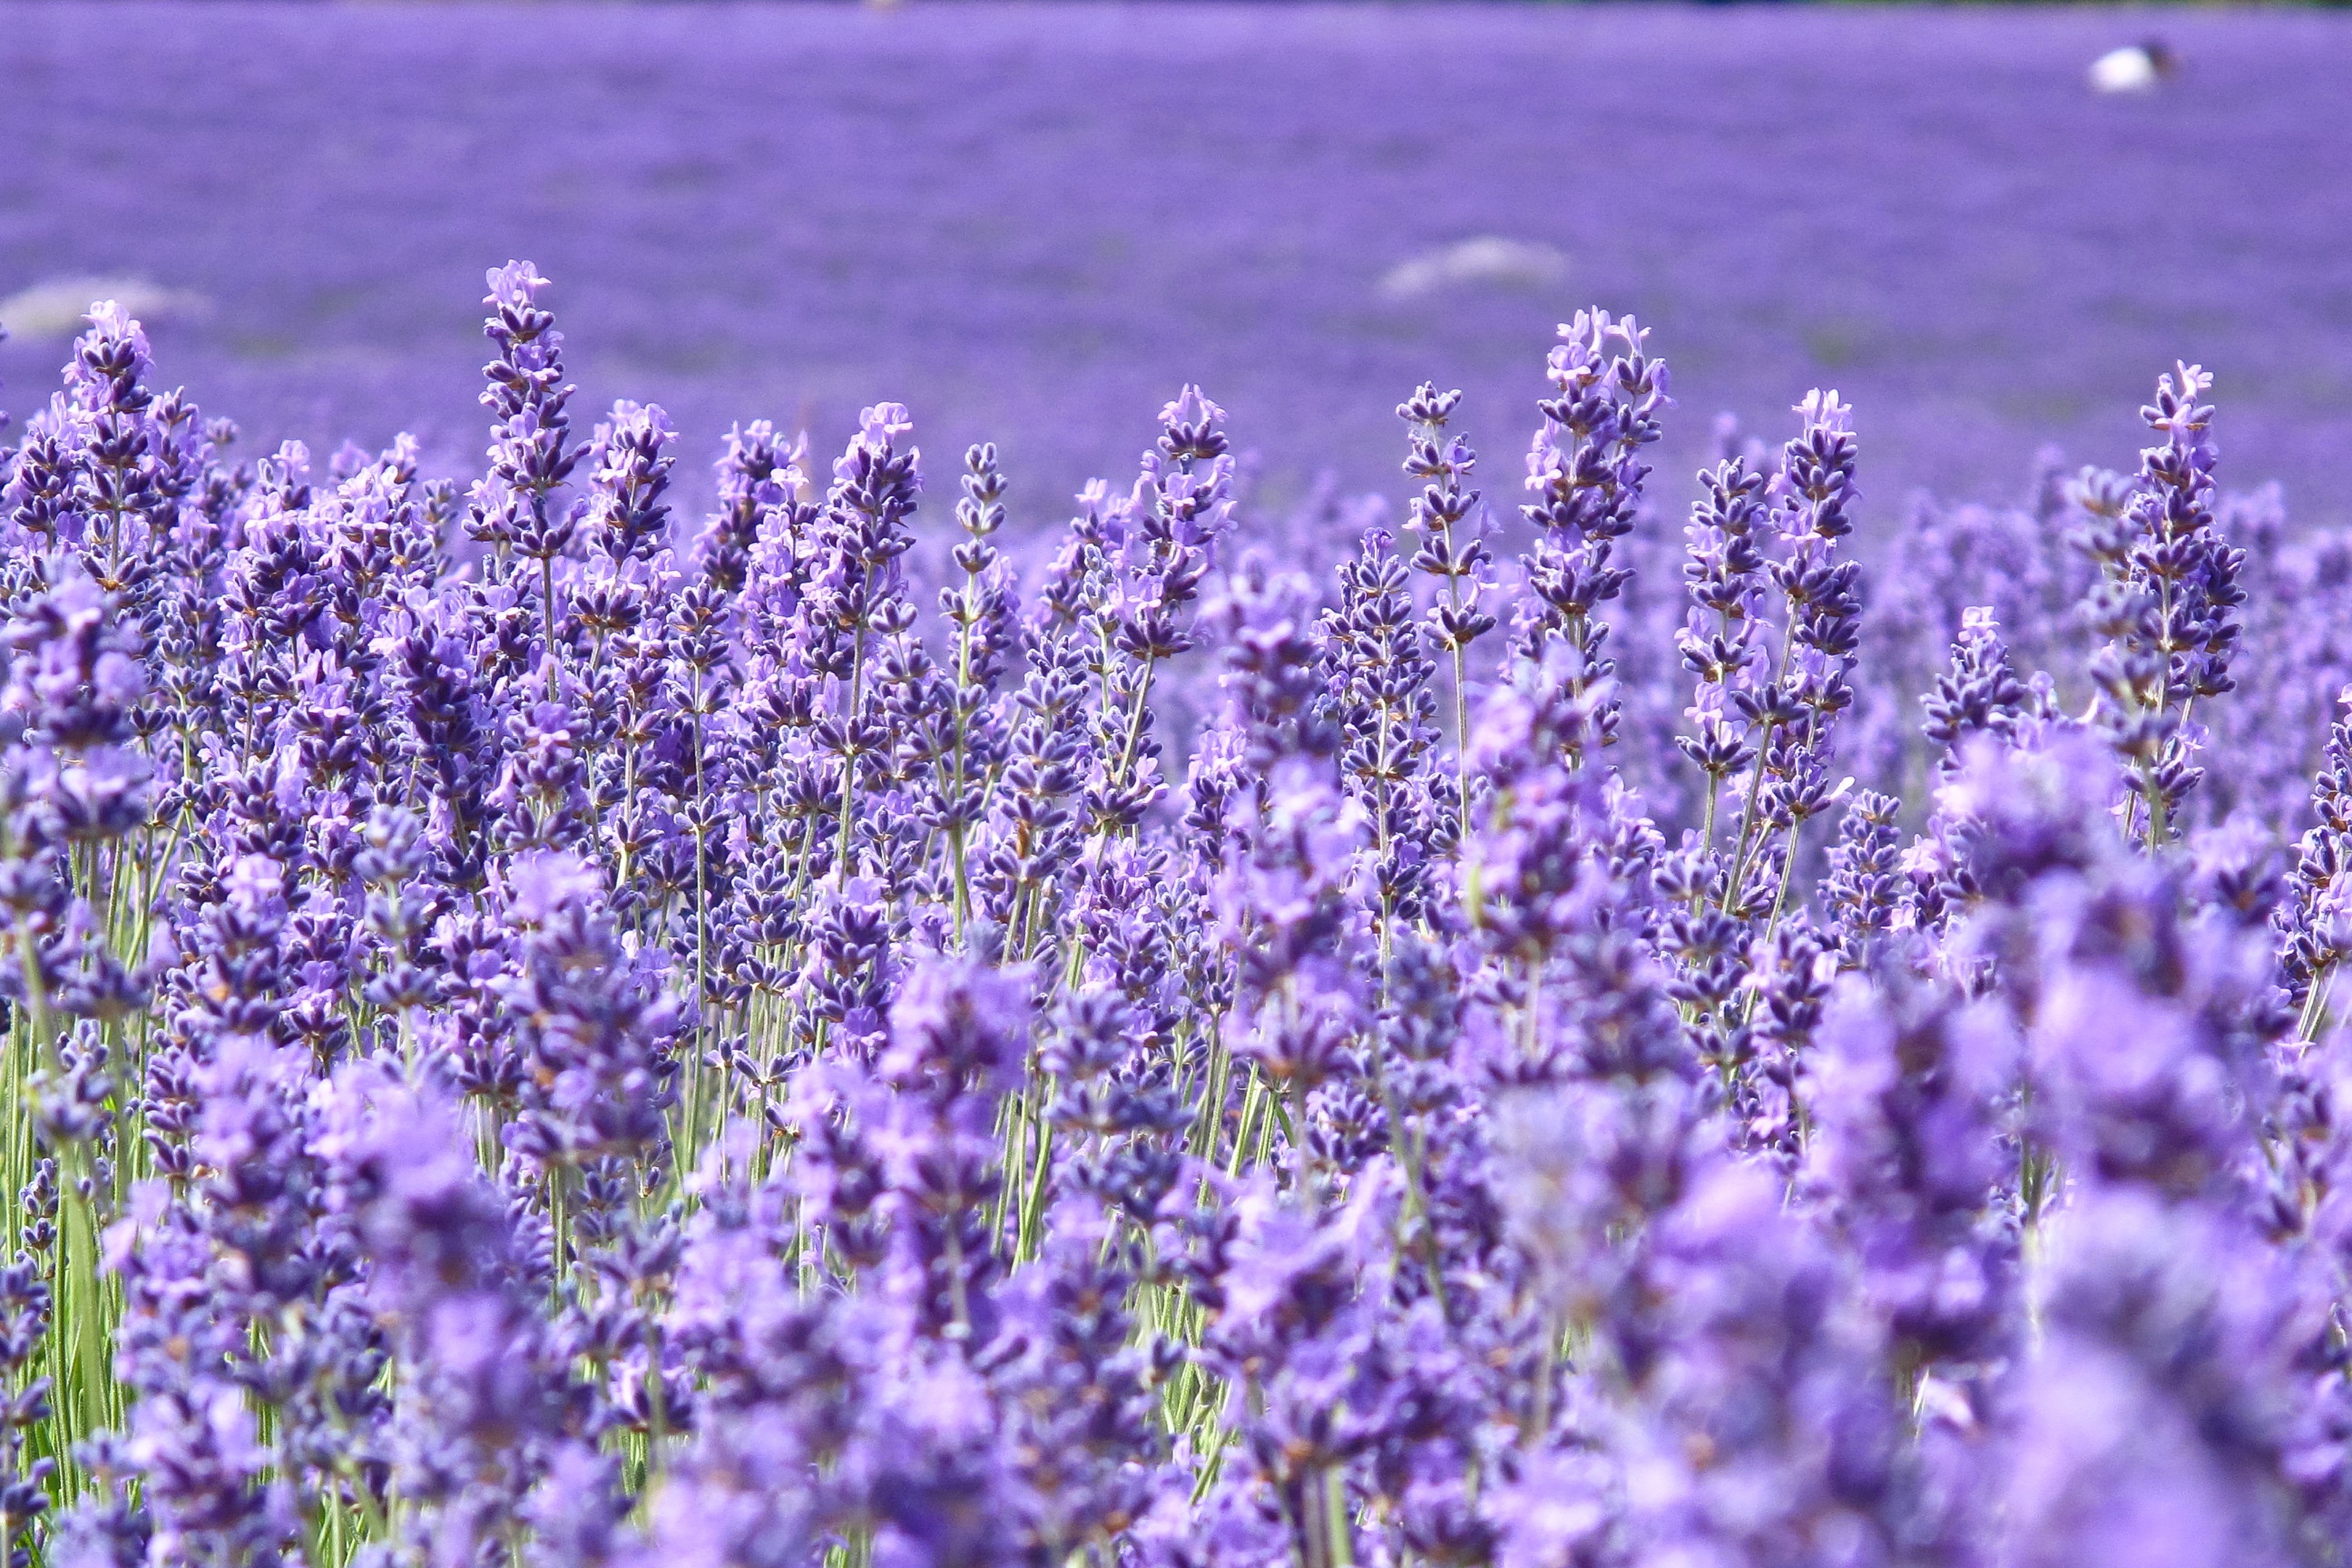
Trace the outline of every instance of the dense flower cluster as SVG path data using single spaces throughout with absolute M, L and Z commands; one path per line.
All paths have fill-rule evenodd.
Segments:
M 2352 1079 L 2336 973 L 2352 948 L 2352 715 L 2326 727 L 2352 659 L 2326 629 L 2352 580 L 2341 540 L 2285 541 L 2273 501 L 2221 495 L 2203 370 L 2160 381 L 2137 473 L 2052 477 L 2028 508 L 1923 511 L 1874 589 L 1857 555 L 1859 444 L 1835 393 L 1809 394 L 1778 450 L 1726 431 L 1677 542 L 1645 458 L 1672 404 L 1644 330 L 1596 310 L 1562 325 L 1517 510 L 1485 503 L 1455 396 L 1423 385 L 1402 405 L 1406 505 L 1355 508 L 1343 564 L 1319 584 L 1258 552 L 1223 409 L 1185 387 L 1130 484 L 1089 486 L 1066 528 L 1017 549 L 997 450 L 964 454 L 948 527 L 918 529 L 928 474 L 903 406 L 876 405 L 830 466 L 765 423 L 730 433 L 708 525 L 688 538 L 670 511 L 671 423 L 633 402 L 580 430 L 543 278 L 520 262 L 489 274 L 488 461 L 469 487 L 421 477 L 413 447 L 236 460 L 234 430 L 157 389 L 139 325 L 105 304 L 5 465 L 0 850 L 9 1257 L 0 1266 L 0 1557 L 60 1564 L 1249 1568 L 2340 1563 L 2352 1531 Z

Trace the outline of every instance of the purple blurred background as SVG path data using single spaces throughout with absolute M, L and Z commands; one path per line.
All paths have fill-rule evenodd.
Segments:
M 1871 510 L 1889 519 L 1909 488 L 1997 496 L 2019 491 L 2038 447 L 2128 467 L 2144 393 L 2176 354 L 2216 368 L 2227 482 L 2281 478 L 2301 521 L 2342 519 L 2339 474 L 2352 447 L 2352 16 L 2274 13 L 908 5 L 892 12 L 810 7 L 43 5 L 0 6 L 0 299 L 77 275 L 135 278 L 155 289 L 160 368 L 260 442 L 420 433 L 437 469 L 478 461 L 481 271 L 520 255 L 551 276 L 587 416 L 615 395 L 660 400 L 677 416 L 697 478 L 732 418 L 804 422 L 835 446 L 865 401 L 906 400 L 935 454 L 991 436 L 1004 447 L 1019 518 L 1056 519 L 1085 476 L 1128 471 L 1160 403 L 1188 379 L 1227 405 L 1276 505 L 1330 472 L 1344 489 L 1397 489 L 1395 403 L 1423 377 L 1464 386 L 1491 489 L 1510 488 L 1553 323 L 1585 301 L 1641 314 L 1682 401 L 1654 492 L 1678 510 L 1719 409 L 1777 438 L 1808 385 L 1836 384 L 1859 406 Z M 2147 97 L 2099 98 L 2083 79 L 2092 57 L 2155 30 L 2186 58 L 2179 79 Z M 0 350 L 0 407 L 45 396 L 65 340 L 22 331 Z

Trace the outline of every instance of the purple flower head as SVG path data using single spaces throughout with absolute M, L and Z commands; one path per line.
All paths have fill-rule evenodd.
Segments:
M 909 969 L 888 1012 L 889 1040 L 877 1064 L 885 1078 L 902 1089 L 946 1096 L 964 1084 L 992 1095 L 1007 1092 L 1020 1082 L 1027 1050 L 1032 980 L 1021 971 L 1001 969 L 962 959 L 940 957 L 917 961 Z
M 68 383 L 92 410 L 114 408 L 135 412 L 146 407 L 152 396 L 141 385 L 152 365 L 150 343 L 142 327 L 119 302 L 110 300 L 96 302 L 83 318 L 90 329 L 77 340 L 67 371 Z
M 16 653 L 0 708 L 24 726 L 29 739 L 76 753 L 127 740 L 126 712 L 144 694 L 144 673 L 127 650 L 136 646 L 113 626 L 115 605 L 108 594 L 69 557 L 49 564 L 55 585 L 16 610 L 5 631 L 6 643 Z
M 2114 853 L 2115 838 L 2109 822 L 2115 768 L 2095 743 L 2080 736 L 2059 736 L 2049 747 L 2028 752 L 2013 752 L 1989 737 L 1963 747 L 1958 771 L 1936 793 L 1938 810 L 1979 825 L 1971 850 L 1986 889 L 1996 893 L 2051 869 L 2085 868 Z
M 531 851 L 517 857 L 505 877 L 507 910 L 513 922 L 527 931 L 545 927 L 568 911 L 587 905 L 603 894 L 604 876 L 575 854 L 561 851 Z
M 2247 595 L 2239 582 L 2247 556 L 2224 538 L 2214 501 L 2212 408 L 2199 402 L 2213 381 L 2200 367 L 2184 363 L 2158 380 L 2155 401 L 2141 410 L 2142 418 L 2164 441 L 2142 451 L 2140 473 L 2128 489 L 2086 481 L 2076 493 L 2086 518 L 2074 542 L 2099 566 L 2100 579 L 2082 606 L 2087 626 L 2103 639 L 2089 670 L 2100 691 L 2089 718 L 2126 766 L 2133 798 L 2125 810 L 2126 826 L 2158 846 L 2177 832 L 2176 818 L 2206 775 L 2197 760 L 2208 737 L 2188 721 L 2195 703 L 2231 691 L 2236 683 L 2228 672 L 2242 629 L 2238 613 Z
M 609 421 L 597 425 L 585 457 L 593 476 L 583 524 L 588 537 L 610 561 L 632 562 L 648 556 L 663 545 L 668 531 L 668 509 L 662 503 L 674 459 L 669 451 L 677 434 L 667 414 L 659 406 L 622 400 L 614 404 Z
M 1251 763 L 1263 773 L 1281 755 L 1328 756 L 1339 740 L 1326 715 L 1321 687 L 1315 671 L 1314 602 L 1307 582 L 1297 574 L 1275 573 L 1262 557 L 1252 552 L 1205 606 L 1204 618 L 1222 627 L 1226 640 L 1226 672 L 1223 679 L 1237 727 L 1246 735 Z
M 2015 1304 L 2015 1263 L 2010 1253 L 1994 1195 L 2012 1157 L 2001 1143 L 2001 1109 L 2018 1076 L 2021 1046 L 1996 1007 L 1961 1004 L 1889 975 L 1876 988 L 1850 979 L 1841 986 L 1826 1013 L 1812 1068 L 1811 1168 L 1864 1268 L 1864 1289 L 1890 1329 L 1922 1364 L 1981 1363 L 2005 1353 Z
M 898 436 L 914 428 L 907 405 L 895 403 L 884 403 L 862 409 L 860 416 L 861 439 L 877 447 L 887 447 Z
M 2250 1140 L 2239 1089 L 2207 1021 L 2172 998 L 2150 995 L 2127 970 L 2096 962 L 2070 964 L 2045 975 L 2031 1047 L 2045 1101 L 2042 1114 L 2064 1152 L 2093 1166 L 2105 1180 L 2145 1180 L 2168 1191 L 2195 1192 L 2236 1162 Z M 2108 910 L 2094 906 L 2080 912 L 2053 910 L 2054 924 L 2081 919 L 2083 933 L 2102 945 Z M 2126 907 L 2119 915 L 2125 922 L 2147 920 L 2150 911 Z
M 1170 428 L 1222 426 L 1226 416 L 1225 410 L 1207 398 L 1196 385 L 1188 384 L 1181 388 L 1177 398 L 1162 407 L 1158 416 L 1161 425 Z
M 539 274 L 533 263 L 517 260 L 486 271 L 486 283 L 489 291 L 481 302 L 493 307 L 530 307 L 535 305 L 540 291 L 550 286 L 550 280 Z
M 1825 433 L 1834 435 L 1849 435 L 1853 433 L 1852 406 L 1843 402 L 1835 389 L 1823 390 L 1816 388 L 1811 391 L 1791 409 L 1807 426 L 1817 426 Z
M 2289 1398 L 2281 1353 L 2292 1346 L 2293 1295 L 2262 1251 L 2224 1215 L 2196 1208 L 2168 1209 L 2140 1192 L 2095 1194 L 2065 1217 L 2044 1312 L 2048 1334 L 2019 1391 L 2015 1447 L 2008 1461 L 2007 1531 L 2018 1561 L 2037 1565 L 2127 1560 L 2179 1568 L 2300 1561 L 2280 1526 L 2288 1508 L 2276 1460 Z
M 285 869 L 277 861 L 265 855 L 250 854 L 236 858 L 222 879 L 222 888 L 230 901 L 250 913 L 282 909 L 285 888 Z

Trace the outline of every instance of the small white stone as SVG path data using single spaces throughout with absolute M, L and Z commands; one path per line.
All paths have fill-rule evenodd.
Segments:
M 195 314 L 207 304 L 202 296 L 134 278 L 80 275 L 61 277 L 35 283 L 0 301 L 0 326 L 18 339 L 66 339 L 77 336 L 86 328 L 85 317 L 96 302 L 111 300 L 143 326 L 152 326 L 160 321 Z
M 1412 300 L 1462 286 L 1538 287 L 1559 281 L 1566 273 L 1566 257 L 1551 246 L 1489 236 L 1471 238 L 1410 258 L 1391 268 L 1380 282 L 1380 294 L 1390 300 Z
M 2089 68 L 2088 79 L 2095 90 L 2104 93 L 2147 92 L 2154 89 L 2166 73 L 2169 57 L 2162 51 L 2160 46 L 2135 45 L 2116 48 L 2098 58 Z

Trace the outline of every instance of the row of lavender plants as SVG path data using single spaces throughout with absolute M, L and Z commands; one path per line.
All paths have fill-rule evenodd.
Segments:
M 580 437 L 541 279 L 522 263 L 490 274 L 489 468 L 468 487 L 419 477 L 412 448 L 236 461 L 232 430 L 155 385 L 139 326 L 104 305 L 5 468 L 5 766 L 0 776 L 7 1264 L 0 1269 L 0 1557 L 54 1563 L 1158 1568 L 2337 1563 L 2352 1530 L 2345 1316 L 2352 1235 L 2336 973 L 2351 943 L 2352 723 L 2330 732 L 2352 547 L 2285 533 L 2273 496 L 2221 498 L 2201 370 L 2159 382 L 2137 473 L 2049 474 L 2022 506 L 1916 510 L 1866 595 L 1849 410 L 1817 392 L 1777 452 L 1727 429 L 1678 540 L 1645 498 L 1667 380 L 1634 323 L 1592 311 L 1562 327 L 1517 504 L 1484 501 L 1453 397 L 1424 386 L 1402 406 L 1410 500 L 1356 510 L 1335 570 L 1310 578 L 1256 553 L 1221 409 L 1187 388 L 1129 488 L 1095 487 L 1021 571 L 1003 542 L 1009 484 L 988 447 L 924 472 L 901 407 L 878 405 L 829 469 L 763 423 L 730 434 L 708 526 L 674 548 L 669 422 L 629 402 Z

